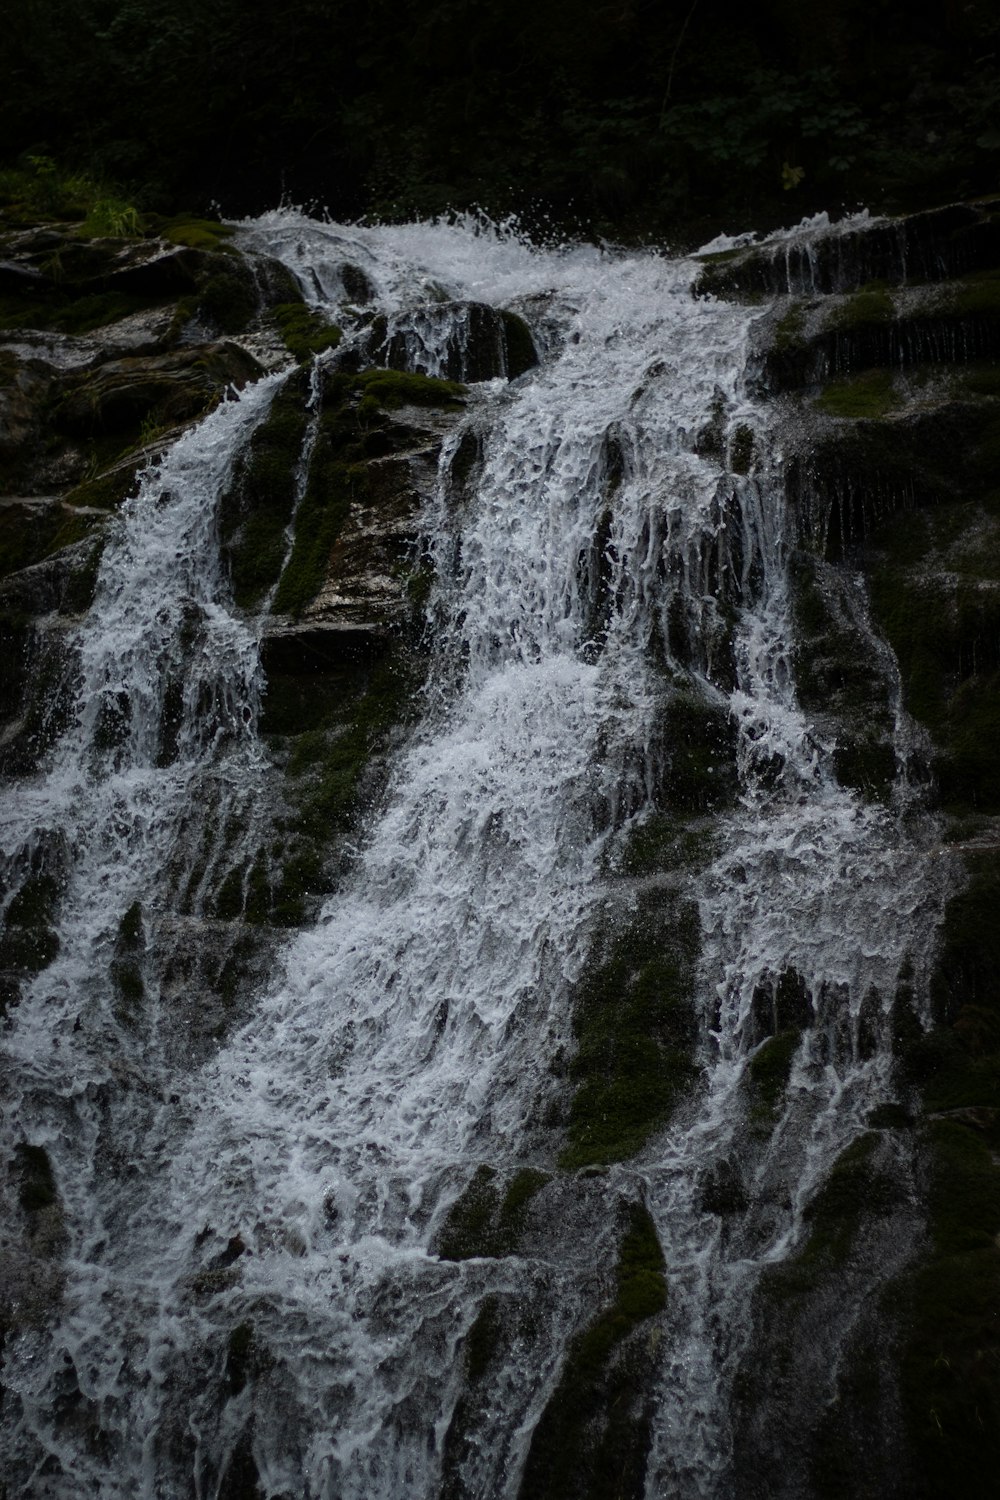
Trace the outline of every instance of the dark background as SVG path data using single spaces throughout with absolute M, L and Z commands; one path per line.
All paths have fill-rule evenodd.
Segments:
M 722 0 L 573 0 L 508 0 L 501 5 L 461 0 L 299 0 L 286 12 L 255 0 L 17 0 L 5 15 L 0 64 L 0 150 L 7 166 L 37 153 L 119 185 L 141 208 L 163 213 L 216 205 L 227 215 L 259 211 L 284 198 L 329 209 L 334 216 L 400 217 L 479 205 L 496 215 L 517 209 L 538 229 L 546 215 L 558 226 L 623 239 L 691 239 L 716 229 L 763 228 L 823 208 L 907 209 L 1000 189 L 1000 9 L 995 0 L 908 5 L 878 0 L 768 0 L 756 5 Z

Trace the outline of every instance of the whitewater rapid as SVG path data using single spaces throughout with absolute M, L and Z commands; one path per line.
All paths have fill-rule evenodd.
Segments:
M 340 227 L 284 210 L 238 226 L 238 244 L 284 261 L 313 305 L 345 323 L 347 349 L 368 324 L 351 308 L 343 264 L 363 270 L 374 312 L 407 337 L 413 368 L 442 371 L 441 306 L 478 302 L 518 312 L 531 328 L 541 363 L 515 381 L 475 385 L 419 524 L 437 575 L 429 610 L 435 636 L 423 716 L 398 753 L 349 875 L 312 926 L 287 940 L 272 976 L 204 1062 L 185 1063 L 183 1006 L 149 988 L 153 1024 L 139 1037 L 123 1023 L 106 975 L 115 932 L 138 901 L 151 942 L 168 909 L 166 870 L 192 879 L 209 814 L 251 847 L 271 768 L 255 734 L 261 704 L 260 623 L 234 608 L 219 553 L 218 505 L 236 461 L 287 375 L 267 376 L 183 435 L 128 502 L 104 552 L 93 606 L 78 628 L 76 712 L 43 771 L 10 802 L 0 840 L 14 863 L 43 838 L 65 850 L 59 957 L 31 983 L 5 1039 L 6 1154 L 23 1138 L 48 1149 L 65 1215 L 64 1287 L 55 1321 L 23 1332 L 7 1354 L 6 1463 L 42 1496 L 217 1497 L 247 1450 L 265 1496 L 379 1500 L 440 1496 L 445 1437 L 461 1393 L 462 1343 L 488 1297 L 532 1305 L 537 1338 L 491 1374 L 497 1396 L 461 1471 L 466 1494 L 516 1500 L 531 1433 L 614 1255 L 614 1205 L 622 1194 L 647 1202 L 664 1250 L 669 1291 L 647 1480 L 649 1499 L 729 1494 L 728 1389 L 755 1276 L 798 1242 L 803 1204 L 888 1090 L 889 1047 L 830 1049 L 831 1006 L 853 1026 L 870 991 L 889 1004 L 902 960 L 926 964 L 935 879 L 895 813 L 842 788 L 796 701 L 782 458 L 745 376 L 761 308 L 692 296 L 696 261 L 583 247 L 543 249 L 481 223 Z M 535 1235 L 521 1255 L 449 1263 L 434 1252 L 447 1212 L 480 1165 L 551 1173 L 533 1212 L 560 1215 L 559 1134 L 544 1122 L 567 1088 L 550 1064 L 574 1049 L 571 1004 L 601 924 L 636 901 L 613 867 L 624 829 L 647 816 L 657 777 L 656 727 L 666 691 L 691 684 L 730 714 L 740 732 L 740 801 L 720 818 L 715 854 L 686 881 L 700 917 L 698 1084 L 676 1119 L 637 1156 L 585 1184 L 586 1224 Z M 701 1196 L 702 1172 L 741 1136 L 754 993 L 794 968 L 815 1012 L 796 1053 L 784 1111 L 749 1189 L 773 1206 L 746 1241 L 727 1242 Z M 456 514 L 448 468 L 466 427 L 483 445 L 475 494 Z M 705 560 L 729 515 L 739 536 L 728 598 L 714 596 Z M 601 536 L 608 615 L 595 633 L 593 585 L 579 562 Z M 683 662 L 671 656 L 668 625 L 678 604 L 704 647 Z M 234 1329 L 251 1328 L 258 1375 L 242 1384 L 232 1375 Z M 734 681 L 718 671 L 709 646 L 727 608 L 732 616 Z M 162 751 L 167 683 L 179 683 L 180 721 L 171 757 Z M 758 458 L 746 474 L 728 463 L 738 430 L 751 430 Z M 57 1398 L 68 1371 L 89 1426 L 67 1420 Z

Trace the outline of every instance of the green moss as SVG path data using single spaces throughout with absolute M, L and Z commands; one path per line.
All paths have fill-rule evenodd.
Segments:
M 900 1064 L 905 1078 L 920 1087 L 926 1107 L 931 1110 L 1000 1109 L 1000 946 L 996 918 L 1000 893 L 1000 868 L 992 852 L 968 856 L 969 883 L 946 904 L 931 991 L 937 1025 L 928 1033 L 910 1028 L 900 1050 Z
M 491 1253 L 492 1225 L 498 1203 L 497 1172 L 487 1165 L 480 1165 L 466 1188 L 450 1209 L 439 1240 L 439 1254 L 442 1259 L 457 1261 Z
M 932 989 L 936 1013 L 941 1020 L 956 1023 L 965 1005 L 984 1007 L 1000 1014 L 1000 923 L 996 920 L 1000 907 L 1000 866 L 994 854 L 970 855 L 967 861 L 969 878 L 966 887 L 947 902 L 942 923 L 940 945 Z
M 639 876 L 683 870 L 696 870 L 712 860 L 718 847 L 718 832 L 714 824 L 707 821 L 692 825 L 663 812 L 652 812 L 642 821 L 631 825 L 615 869 L 624 876 Z
M 408 601 L 416 614 L 423 615 L 432 592 L 436 576 L 433 563 L 426 559 L 421 559 L 416 566 L 407 568 L 400 573 Z
M 310 309 L 303 302 L 283 302 L 275 306 L 272 311 L 276 323 L 287 348 L 300 363 L 308 361 L 313 356 L 335 347 L 341 342 L 342 332 L 338 327 L 327 322 L 321 314 Z
M 460 383 L 392 370 L 374 369 L 360 373 L 355 379 L 355 385 L 362 396 L 362 412 L 371 412 L 379 409 L 394 410 L 407 405 L 427 407 L 439 407 L 449 410 L 459 410 L 467 393 L 465 386 Z
M 414 442 L 414 432 L 385 414 L 408 404 L 459 410 L 464 389 L 455 383 L 378 369 L 355 375 L 339 372 L 329 373 L 324 381 L 323 408 L 311 457 L 305 492 L 297 514 L 293 546 L 283 571 L 274 602 L 275 612 L 300 616 L 316 596 L 327 573 L 331 553 L 353 504 L 379 504 L 383 498 L 378 488 L 382 476 L 374 472 L 369 461 L 409 449 Z
M 73 488 L 66 496 L 66 502 L 69 506 L 98 508 L 110 511 L 116 509 L 138 490 L 137 472 L 147 456 L 140 452 L 132 464 L 115 463 L 113 467 L 84 480 Z M 89 521 L 87 517 L 78 517 L 75 521 L 78 527 Z M 67 527 L 63 533 L 68 539 L 73 540 Z M 59 545 L 67 545 L 68 541 L 61 541 Z
M 233 228 L 216 220 L 193 218 L 183 215 L 170 219 L 152 221 L 155 232 L 171 243 L 199 250 L 224 251 L 230 249 L 227 242 L 235 232 Z
M 815 1262 L 822 1258 L 842 1262 L 855 1241 L 863 1218 L 874 1215 L 886 1215 L 900 1200 L 900 1189 L 891 1177 L 876 1167 L 873 1160 L 878 1144 L 878 1134 L 866 1132 L 841 1153 L 823 1184 L 804 1211 L 804 1221 L 810 1232 L 799 1258 L 800 1264 Z
M 795 1317 L 788 1300 L 806 1297 L 828 1286 L 841 1271 L 855 1247 L 863 1225 L 871 1219 L 888 1215 L 900 1201 L 900 1190 L 894 1179 L 874 1162 L 880 1135 L 870 1131 L 857 1139 L 840 1154 L 827 1177 L 803 1212 L 806 1236 L 800 1249 L 786 1260 L 767 1269 L 762 1276 L 757 1296 L 758 1314 L 770 1328 L 793 1328 Z
M 317 899 L 330 891 L 330 881 L 325 869 L 321 848 L 311 841 L 301 845 L 291 845 L 291 852 L 283 856 L 276 885 L 273 891 L 269 918 L 276 927 L 291 927 L 299 925 L 306 919 L 310 907 Z
M 843 301 L 833 305 L 828 315 L 827 325 L 831 330 L 842 331 L 874 324 L 881 324 L 891 321 L 894 315 L 894 307 L 892 299 L 888 292 L 880 287 L 860 290 Z
M 303 776 L 301 826 L 306 832 L 316 820 L 329 829 L 344 828 L 353 818 L 360 779 L 372 755 L 384 747 L 389 732 L 406 719 L 417 680 L 404 662 L 391 657 L 374 667 L 365 685 L 352 696 L 345 694 L 338 721 L 327 730 L 301 737 L 288 768 L 293 776 Z
M 770 1038 L 755 1051 L 748 1064 L 748 1073 L 753 1093 L 752 1117 L 763 1122 L 774 1123 L 780 1114 L 794 1058 L 801 1040 L 799 1030 L 790 1029 Z
M 794 659 L 799 700 L 806 712 L 834 719 L 837 737 L 832 765 L 840 783 L 872 801 L 888 801 L 897 770 L 892 738 L 893 719 L 888 682 L 878 667 L 878 658 L 865 634 L 850 621 L 836 591 L 842 581 L 838 573 L 822 587 L 817 559 L 799 552 L 791 560 L 792 605 L 797 629 Z
M 281 575 L 273 606 L 276 613 L 299 617 L 319 592 L 326 577 L 333 546 L 350 512 L 352 501 L 360 499 L 366 488 L 365 476 L 354 473 L 351 467 L 337 460 L 325 433 L 321 430 L 313 450 L 306 488 L 296 518 L 293 546 Z
M 374 795 L 380 781 L 380 759 L 392 735 L 413 716 L 422 663 L 392 652 L 365 673 L 355 672 L 329 679 L 276 677 L 269 686 L 261 729 L 268 736 L 292 734 L 287 746 L 288 800 L 292 808 L 281 841 L 272 849 L 267 871 L 260 864 L 250 871 L 248 914 L 255 920 L 263 920 L 265 900 L 270 903 L 270 922 L 284 927 L 302 922 L 319 897 L 331 890 L 330 857 L 341 837 L 354 826 L 362 810 L 362 794 Z M 304 703 L 307 712 L 299 719 L 299 705 Z
M 773 340 L 774 348 L 781 353 L 785 353 L 801 345 L 805 319 L 805 309 L 803 304 L 796 302 L 789 307 L 775 325 Z
M 614 1302 L 571 1342 L 558 1384 L 534 1431 L 519 1495 L 521 1500 L 639 1500 L 643 1492 L 650 1428 L 647 1384 L 653 1372 L 650 1344 L 642 1345 L 633 1337 L 643 1324 L 666 1308 L 667 1294 L 662 1251 L 648 1210 L 632 1204 L 619 1252 Z
M 243 332 L 259 311 L 259 298 L 253 277 L 248 266 L 241 261 L 231 270 L 218 271 L 204 280 L 199 289 L 197 309 L 207 320 L 226 333 Z
M 637 1152 L 652 1132 L 662 1126 L 694 1079 L 693 1048 L 697 1029 L 692 1006 L 694 970 L 699 944 L 697 908 L 667 892 L 645 895 L 627 930 L 613 941 L 610 953 L 579 986 L 574 1002 L 573 1023 L 578 1048 L 569 1069 L 576 1090 L 570 1108 L 567 1145 L 559 1162 L 566 1169 L 621 1160 Z
M 710 703 L 695 693 L 684 691 L 671 695 L 664 712 L 662 730 L 663 742 L 668 761 L 662 784 L 662 798 L 670 809 L 683 814 L 705 814 L 732 805 L 738 790 L 735 758 L 738 731 L 726 708 Z
M 457 1261 L 479 1257 L 501 1257 L 514 1254 L 521 1236 L 529 1202 L 548 1179 L 547 1174 L 530 1168 L 522 1168 L 514 1174 L 502 1193 L 496 1171 L 487 1165 L 481 1165 L 464 1191 L 450 1209 L 439 1238 L 438 1253 L 442 1259 Z
M 74 296 L 70 289 L 46 288 L 46 295 L 31 301 L 18 298 L 0 298 L 0 327 L 9 329 L 28 328 L 49 330 L 78 335 L 109 325 L 150 306 L 149 299 L 128 293 L 111 291 Z
M 1000 270 L 988 270 L 969 277 L 962 282 L 952 282 L 947 286 L 948 309 L 953 315 L 973 317 L 996 316 L 1000 311 Z
M 1000 630 L 1000 591 L 982 588 L 977 579 L 946 574 L 928 577 L 892 564 L 873 570 L 871 595 L 880 622 L 899 660 L 907 709 L 930 729 L 939 750 L 935 765 L 943 803 L 953 811 L 1000 812 L 1000 673 L 997 669 L 994 643 Z
M 56 1204 L 58 1200 L 54 1176 L 48 1154 L 42 1146 L 21 1143 L 15 1147 L 14 1160 L 18 1183 L 18 1199 L 22 1210 L 29 1214 L 35 1214 Z
M 324 674 L 304 675 L 273 670 L 268 675 L 264 691 L 260 724 L 261 733 L 266 736 L 298 736 L 321 729 L 337 715 L 338 711 L 352 696 L 351 675 Z
M 875 370 L 846 379 L 836 381 L 826 385 L 814 403 L 817 410 L 840 418 L 878 420 L 898 409 L 902 401 L 895 388 L 893 376 L 889 371 Z
M 0 505 L 0 577 L 5 577 L 37 561 L 49 545 L 58 525 L 58 517 L 50 510 L 39 513 L 35 508 L 17 505 Z

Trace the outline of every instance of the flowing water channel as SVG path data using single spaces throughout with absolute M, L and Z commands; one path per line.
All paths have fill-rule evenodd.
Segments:
M 286 263 L 311 301 L 339 319 L 360 345 L 342 266 L 359 267 L 412 368 L 441 375 L 476 302 L 517 311 L 530 325 L 541 363 L 516 380 L 476 383 L 419 524 L 436 567 L 430 676 L 422 719 L 399 750 L 350 872 L 313 926 L 289 938 L 238 1025 L 205 1055 L 185 1042 L 199 998 L 164 981 L 158 948 L 180 941 L 164 907 L 167 879 L 198 889 L 210 879 L 214 825 L 251 844 L 273 770 L 255 735 L 264 685 L 257 642 L 267 622 L 234 609 L 220 558 L 217 510 L 234 463 L 287 377 L 271 374 L 188 431 L 144 478 L 104 553 L 94 602 L 71 644 L 77 705 L 40 774 L 7 798 L 0 843 L 14 873 L 55 861 L 62 881 L 58 955 L 27 988 L 4 1036 L 4 1157 L 25 1141 L 47 1150 L 61 1203 L 58 1306 L 8 1345 L 2 1443 L 11 1497 L 243 1495 L 369 1500 L 441 1496 L 449 1425 L 462 1393 L 463 1344 L 488 1297 L 532 1307 L 533 1342 L 510 1341 L 448 1492 L 499 1500 L 518 1496 L 532 1435 L 573 1340 L 606 1292 L 621 1196 L 647 1204 L 664 1252 L 669 1299 L 658 1346 L 647 1495 L 720 1500 L 733 1493 L 730 1387 L 750 1335 L 749 1300 L 757 1276 L 801 1243 L 803 1207 L 889 1088 L 888 1008 L 903 960 L 925 972 L 939 897 L 911 793 L 901 779 L 889 808 L 865 803 L 836 782 L 830 754 L 797 706 L 788 565 L 794 519 L 786 513 L 780 439 L 746 379 L 762 308 L 692 296 L 696 262 L 582 247 L 541 249 L 480 223 L 352 229 L 281 211 L 240 227 L 242 244 Z M 575 1200 L 555 1167 L 562 1135 L 544 1122 L 569 1085 L 550 1064 L 573 1050 L 572 999 L 604 928 L 629 916 L 650 879 L 620 873 L 622 841 L 648 818 L 662 758 L 662 703 L 684 688 L 738 727 L 739 798 L 715 819 L 711 851 L 681 876 L 700 917 L 698 1082 L 673 1118 L 633 1159 L 580 1179 Z M 745 1150 L 747 1061 L 761 1041 L 754 1008 L 791 973 L 807 1017 L 774 1133 L 743 1161 L 746 1207 L 734 1232 L 705 1204 L 705 1173 Z M 434 1253 L 448 1210 L 480 1166 L 549 1172 L 520 1253 L 453 1262 Z M 142 911 L 145 1029 L 130 1028 L 109 975 L 122 923 Z M 483 457 L 474 494 L 456 508 L 448 468 L 466 426 L 478 433 Z M 254 1378 L 241 1369 L 233 1330 L 253 1330 Z

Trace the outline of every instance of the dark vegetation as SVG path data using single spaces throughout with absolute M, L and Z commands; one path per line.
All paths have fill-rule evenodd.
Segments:
M 334 215 L 435 213 L 479 204 L 495 213 L 515 209 L 616 236 L 697 235 L 710 226 L 739 228 L 860 201 L 896 210 L 994 188 L 1000 156 L 1000 17 L 990 0 L 900 7 L 890 0 L 822 0 L 809 8 L 781 0 L 748 7 L 729 0 L 513 2 L 484 8 L 455 0 L 376 0 L 363 8 L 336 0 L 305 0 L 286 11 L 251 0 L 219 0 L 211 8 L 184 0 L 86 0 L 68 9 L 52 0 L 14 7 L 6 21 L 6 62 L 0 95 L 0 136 L 9 161 L 41 154 L 125 187 L 102 197 L 103 216 L 221 204 L 226 213 L 260 210 L 284 195 L 327 204 Z

